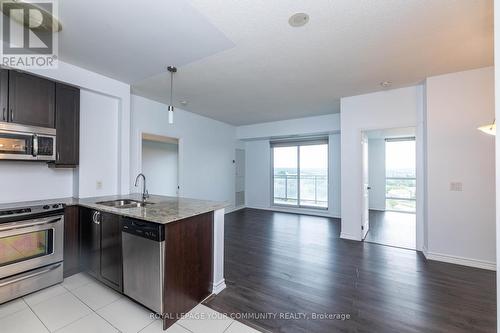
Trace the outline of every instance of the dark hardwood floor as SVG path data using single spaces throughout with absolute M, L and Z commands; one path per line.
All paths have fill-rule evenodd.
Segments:
M 495 272 L 426 260 L 420 253 L 411 250 L 339 239 L 341 220 L 250 209 L 245 209 L 226 215 L 225 227 L 225 273 L 227 288 L 218 295 L 208 300 L 206 305 L 218 311 L 232 314 L 238 320 L 257 328 L 275 332 L 496 332 L 496 301 Z M 319 320 L 279 318 L 279 313 L 299 316 L 299 313 L 314 314 L 349 314 L 350 320 L 323 319 Z M 278 317 L 245 319 L 241 317 L 249 313 L 277 313 Z
M 365 239 L 366 242 L 376 243 L 386 245 L 400 247 L 415 250 L 416 248 L 416 215 L 409 213 L 369 210 L 369 230 Z

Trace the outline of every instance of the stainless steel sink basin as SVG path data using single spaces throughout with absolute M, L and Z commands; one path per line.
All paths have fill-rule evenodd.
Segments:
M 144 207 L 144 206 L 153 204 L 154 203 L 134 200 L 128 199 L 120 199 L 116 200 L 106 201 L 101 202 L 97 202 L 97 204 L 103 205 L 116 208 L 131 208 Z

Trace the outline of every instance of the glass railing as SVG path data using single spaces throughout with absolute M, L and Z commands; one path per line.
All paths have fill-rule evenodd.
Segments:
M 387 177 L 386 180 L 386 210 L 395 211 L 415 213 L 416 209 L 416 178 L 409 178 Z
M 300 206 L 324 208 L 328 208 L 328 179 L 327 175 L 300 175 L 300 185 L 298 182 L 299 177 L 297 175 L 289 174 L 286 175 L 278 174 L 274 176 L 274 203 L 276 204 Z M 299 184 L 300 186 L 300 204 L 298 198 Z

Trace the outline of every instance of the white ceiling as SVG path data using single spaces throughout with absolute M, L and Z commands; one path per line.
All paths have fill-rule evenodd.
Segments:
M 130 83 L 134 93 L 168 103 L 169 79 L 165 70 L 166 65 L 173 64 L 179 67 L 175 83 L 175 104 L 187 99 L 188 103 L 183 109 L 236 125 L 249 124 L 339 112 L 339 98 L 380 90 L 380 81 L 391 80 L 395 88 L 415 84 L 428 76 L 493 65 L 493 21 L 491 0 L 308 0 L 168 0 L 126 1 L 122 0 L 90 1 L 60 0 L 60 16 L 63 26 L 60 43 L 61 59 Z M 297 12 L 307 12 L 310 16 L 310 23 L 300 29 L 288 26 L 288 17 Z
M 59 35 L 59 53 L 62 60 L 129 83 L 136 82 L 165 71 L 168 65 L 173 64 L 179 67 L 235 46 L 230 40 L 185 0 L 142 0 L 138 1 L 122 0 L 60 0 L 58 9 L 63 28 Z

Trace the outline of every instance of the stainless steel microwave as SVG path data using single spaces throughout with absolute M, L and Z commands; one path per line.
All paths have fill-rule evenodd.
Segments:
M 54 161 L 56 158 L 56 129 L 50 128 L 34 127 L 10 123 L 0 123 L 0 160 L 22 160 L 45 161 Z

